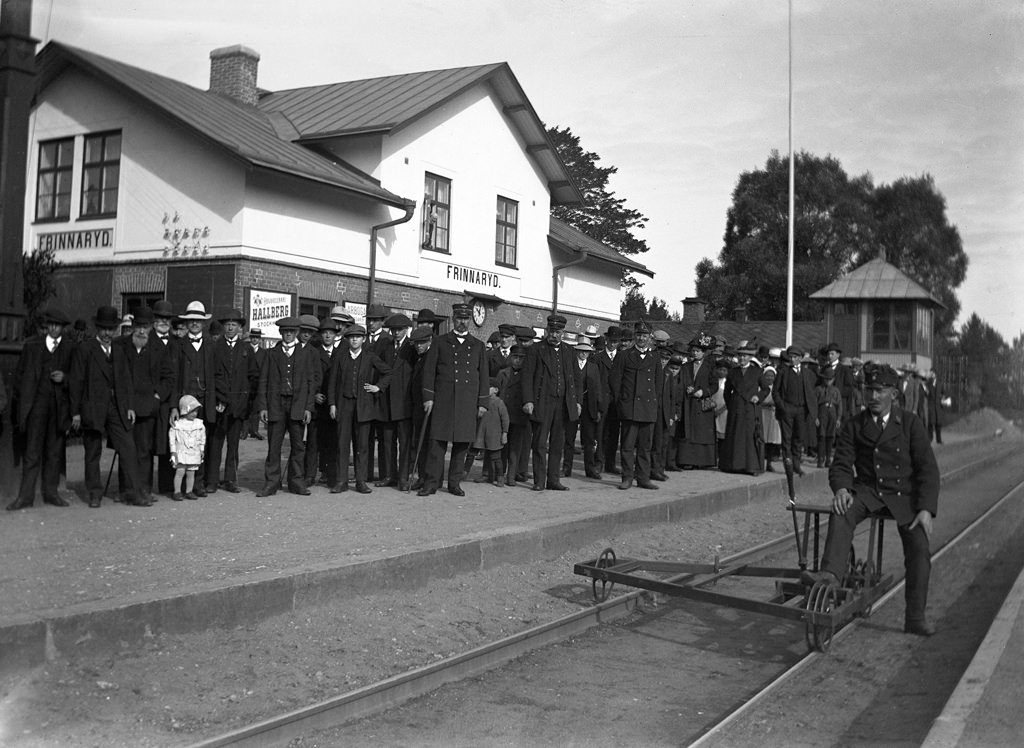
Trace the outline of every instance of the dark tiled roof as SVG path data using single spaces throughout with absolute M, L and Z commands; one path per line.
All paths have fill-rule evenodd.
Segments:
M 251 165 L 322 183 L 396 206 L 403 206 L 409 201 L 381 187 L 375 179 L 349 165 L 336 163 L 313 152 L 304 146 L 281 139 L 267 114 L 223 96 L 198 89 L 178 81 L 89 52 L 56 42 L 50 42 L 38 55 L 41 89 L 71 66 L 81 68 L 158 111 L 162 117 L 172 120 Z
M 523 138 L 528 153 L 540 167 L 548 181 L 553 201 L 560 204 L 581 202 L 581 196 L 548 136 L 544 126 L 506 62 L 483 65 L 413 73 L 270 92 L 262 96 L 258 105 L 262 111 L 283 117 L 298 132 L 300 140 L 309 141 L 369 133 L 389 133 L 404 127 L 444 105 L 467 90 L 482 84 L 489 85 L 502 105 L 504 114 Z
M 551 216 L 549 223 L 549 245 L 561 250 L 575 253 L 586 250 L 590 256 L 654 278 L 654 272 L 650 270 L 644 265 L 626 256 L 581 232 L 568 224 Z
M 832 283 L 809 295 L 813 299 L 843 300 L 848 299 L 915 299 L 926 300 L 940 306 L 945 306 L 929 292 L 898 268 L 879 257 L 872 260 L 844 275 Z
M 650 320 L 651 329 L 661 329 L 668 333 L 672 341 L 681 341 L 688 344 L 701 331 L 720 339 L 724 337 L 728 345 L 733 346 L 743 340 L 755 340 L 756 345 L 786 348 L 786 321 L 752 321 L 746 322 L 705 320 L 701 323 L 695 320 L 676 322 L 665 320 Z M 793 322 L 793 344 L 805 351 L 814 350 L 826 345 L 826 322 Z

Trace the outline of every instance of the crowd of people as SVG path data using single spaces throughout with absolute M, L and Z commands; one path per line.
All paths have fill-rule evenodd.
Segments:
M 429 497 L 443 485 L 457 497 L 478 456 L 483 464 L 475 482 L 561 492 L 580 452 L 585 477 L 617 476 L 619 489 L 654 489 L 674 471 L 709 469 L 756 475 L 781 460 L 784 469 L 800 474 L 805 457 L 829 467 L 841 422 L 865 409 L 863 363 L 830 344 L 815 352 L 770 348 L 743 340 L 734 347 L 703 332 L 684 344 L 646 322 L 567 334 L 565 316 L 552 313 L 541 336 L 531 327 L 502 324 L 486 343 L 469 332 L 470 307 L 454 304 L 450 331 L 439 334 L 440 318 L 426 308 L 413 319 L 370 304 L 363 327 L 339 305 L 323 320 L 308 314 L 276 320 L 280 341 L 266 348 L 259 329 L 246 331 L 244 314 L 235 308 L 214 316 L 197 300 L 176 312 L 166 300 L 122 318 L 112 306 L 100 307 L 89 325 L 52 308 L 43 313 L 43 328 L 26 342 L 13 379 L 10 407 L 22 464 L 21 485 L 9 511 L 33 506 L 39 482 L 44 503 L 67 506 L 57 490 L 69 434 L 82 436 L 88 506 L 99 507 L 108 488 L 99 468 L 104 444 L 117 451 L 119 501 L 147 507 L 162 494 L 177 501 L 198 499 L 220 490 L 237 494 L 240 439 L 266 439 L 267 452 L 258 497 L 284 491 L 307 496 L 319 483 L 333 493 L 391 487 Z M 933 438 L 941 443 L 936 377 L 907 365 L 899 391 L 902 408 L 917 413 Z M 282 471 L 285 434 L 289 452 Z

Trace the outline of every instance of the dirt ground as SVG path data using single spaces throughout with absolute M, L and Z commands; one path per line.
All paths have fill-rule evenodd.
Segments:
M 660 525 L 614 537 L 554 559 L 521 566 L 511 566 L 434 581 L 420 590 L 381 593 L 347 600 L 344 604 L 305 610 L 298 614 L 273 618 L 259 625 L 180 636 L 161 635 L 150 638 L 144 647 L 91 658 L 63 655 L 43 667 L 0 681 L 0 744 L 7 746 L 155 746 L 182 745 L 363 686 L 578 610 L 591 602 L 590 584 L 570 574 L 572 563 L 596 556 L 608 544 L 620 555 L 709 562 L 717 549 L 723 556 L 790 532 L 790 515 L 774 504 L 732 511 L 682 525 Z M 980 417 L 977 423 L 964 425 L 981 433 L 1011 426 Z

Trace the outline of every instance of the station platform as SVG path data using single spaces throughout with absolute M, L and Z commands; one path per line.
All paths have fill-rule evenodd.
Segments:
M 105 500 L 98 510 L 84 504 L 82 446 L 68 446 L 68 509 L 42 505 L 0 515 L 0 669 L 36 666 L 64 651 L 133 645 L 156 633 L 180 633 L 248 624 L 307 606 L 386 589 L 414 589 L 430 578 L 550 558 L 626 530 L 668 521 L 683 521 L 754 502 L 776 501 L 784 508 L 787 496 L 784 477 L 778 472 L 754 477 L 700 470 L 673 472 L 658 490 L 618 490 L 614 475 L 599 481 L 577 477 L 562 480 L 571 490 L 533 492 L 524 487 L 498 487 L 471 481 L 480 473 L 479 461 L 463 485 L 466 497 L 455 497 L 442 488 L 430 498 L 378 487 L 370 494 L 330 494 L 326 486 L 316 486 L 309 497 L 284 492 L 258 499 L 253 492 L 262 486 L 266 441 L 243 440 L 238 495 L 219 491 L 196 501 L 175 502 L 163 497 L 151 507 L 134 507 Z M 948 434 L 936 451 L 939 461 L 955 464 L 976 444 L 993 440 L 992 434 Z M 814 501 L 828 497 L 827 470 L 812 468 L 798 482 L 798 501 Z M 112 453 L 104 453 L 104 477 Z M 578 457 L 575 475 L 582 476 Z
M 923 743 L 923 748 L 971 748 L 982 745 L 987 748 L 1020 746 L 1024 735 L 1024 712 L 1021 708 L 1020 688 L 1024 680 L 1024 571 L 1017 578 L 971 662 Z

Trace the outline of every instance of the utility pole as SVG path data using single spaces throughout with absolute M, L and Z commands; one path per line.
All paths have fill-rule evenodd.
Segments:
M 24 249 L 24 211 L 30 107 L 36 78 L 35 59 L 37 41 L 31 35 L 32 0 L 2 0 L 0 7 L 0 279 L 0 354 L 14 354 L 19 353 L 24 314 L 22 260 Z

